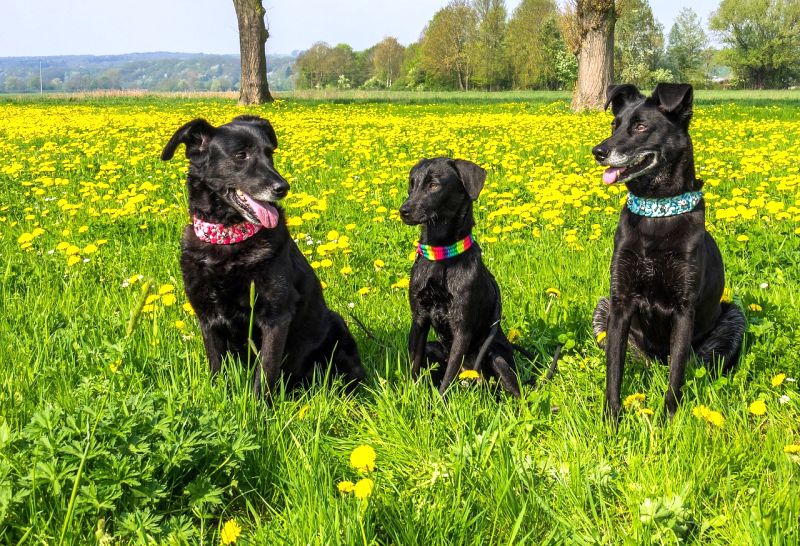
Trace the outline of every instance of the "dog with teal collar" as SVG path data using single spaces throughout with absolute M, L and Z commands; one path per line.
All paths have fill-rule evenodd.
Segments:
M 734 303 L 720 302 L 725 285 L 724 268 L 720 251 L 705 226 L 705 203 L 702 192 L 702 181 L 696 177 L 689 127 L 693 109 L 693 88 L 686 84 L 659 84 L 649 98 L 642 95 L 636 87 L 628 84 L 608 87 L 608 101 L 614 117 L 611 136 L 591 150 L 599 164 L 605 166 L 601 181 L 607 185 L 624 183 L 629 191 L 627 202 L 621 211 L 615 236 L 611 267 L 610 295 L 599 300 L 593 315 L 593 329 L 597 340 L 605 349 L 607 362 L 606 373 L 605 415 L 615 426 L 620 416 L 621 386 L 627 348 L 629 341 L 643 356 L 669 364 L 669 384 L 665 399 L 665 413 L 671 417 L 677 411 L 687 363 L 694 356 L 713 371 L 729 371 L 739 359 L 745 327 L 744 314 Z

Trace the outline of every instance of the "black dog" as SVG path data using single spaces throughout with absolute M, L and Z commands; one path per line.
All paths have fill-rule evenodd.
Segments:
M 688 133 L 693 101 L 692 87 L 685 84 L 659 84 L 647 99 L 632 85 L 610 86 L 607 94 L 614 116 L 611 136 L 592 150 L 598 163 L 609 167 L 602 176 L 606 184 L 624 182 L 629 190 L 628 204 L 622 210 L 615 235 L 611 271 L 610 299 L 600 299 L 593 316 L 594 335 L 606 332 L 607 377 L 605 407 L 606 414 L 614 423 L 618 420 L 620 408 L 620 388 L 628 339 L 645 355 L 666 363 L 669 356 L 669 387 L 664 401 L 669 416 L 674 415 L 681 397 L 685 368 L 692 351 L 706 364 L 718 364 L 726 372 L 738 361 L 745 327 L 744 315 L 736 305 L 720 302 L 724 287 L 724 270 L 721 255 L 713 239 L 705 229 L 705 204 L 700 191 L 703 183 L 696 178 L 691 140 Z
M 247 356 L 251 313 L 251 282 L 255 289 L 252 339 L 259 351 L 260 362 L 255 373 L 254 389 L 257 395 L 268 395 L 274 388 L 281 368 L 287 377 L 290 386 L 309 378 L 316 364 L 329 360 L 351 387 L 364 377 L 356 344 L 341 316 L 326 307 L 319 280 L 288 233 L 282 209 L 274 203 L 286 196 L 290 186 L 273 166 L 273 152 L 277 146 L 277 139 L 270 122 L 255 116 L 238 116 L 230 123 L 215 128 L 203 119 L 195 119 L 177 130 L 162 152 L 161 160 L 170 160 L 181 143 L 186 144 L 186 156 L 190 161 L 188 179 L 189 210 L 194 223 L 186 227 L 182 239 L 181 267 L 187 296 L 198 317 L 212 374 L 219 373 L 222 356 L 230 351 L 243 359 Z
M 485 170 L 471 162 L 440 157 L 433 159 L 423 159 L 412 168 L 409 178 L 408 198 L 399 209 L 401 219 L 408 225 L 421 225 L 420 247 L 411 274 L 409 297 L 412 314 L 412 324 L 408 344 L 412 365 L 412 374 L 416 378 L 425 359 L 444 366 L 444 374 L 439 384 L 439 392 L 444 393 L 462 367 L 498 377 L 504 388 L 516 397 L 521 393 L 515 372 L 512 346 L 500 327 L 501 305 L 499 288 L 494 278 L 482 262 L 480 247 L 470 239 L 473 222 L 473 202 L 482 190 L 486 176 Z M 439 338 L 439 342 L 426 342 L 431 325 Z

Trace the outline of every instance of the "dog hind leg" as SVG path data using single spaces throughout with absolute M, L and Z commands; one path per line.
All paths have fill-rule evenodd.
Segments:
M 721 313 L 716 326 L 703 341 L 695 351 L 697 355 L 709 369 L 714 369 L 715 362 L 720 361 L 722 372 L 727 373 L 735 366 L 739 358 L 746 325 L 744 314 L 739 307 L 731 303 L 721 303 Z
M 513 368 L 513 359 L 509 362 L 504 356 L 498 353 L 491 353 L 489 361 L 492 369 L 497 376 L 505 390 L 513 396 L 518 398 L 520 394 L 519 384 Z

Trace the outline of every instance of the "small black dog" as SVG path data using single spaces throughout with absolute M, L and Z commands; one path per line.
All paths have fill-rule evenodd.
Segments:
M 247 355 L 251 312 L 250 287 L 254 282 L 255 292 L 252 339 L 259 351 L 260 362 L 255 373 L 254 390 L 257 395 L 267 395 L 274 389 L 280 369 L 286 374 L 290 386 L 309 378 L 316 363 L 332 362 L 335 371 L 343 375 L 350 388 L 364 377 L 356 344 L 341 316 L 327 308 L 318 278 L 290 236 L 285 224 L 283 210 L 274 203 L 287 195 L 290 186 L 274 167 L 273 152 L 277 146 L 277 139 L 270 122 L 256 116 L 239 116 L 226 125 L 214 127 L 202 119 L 195 119 L 178 129 L 164 148 L 160 159 L 170 160 L 181 143 L 186 144 L 186 156 L 190 161 L 188 177 L 189 211 L 194 223 L 186 227 L 182 239 L 181 267 L 187 296 L 198 317 L 212 374 L 219 373 L 222 356 L 229 351 L 244 359 Z
M 629 191 L 628 202 L 621 212 L 615 237 L 611 269 L 610 299 L 602 298 L 594 311 L 593 326 L 596 337 L 606 331 L 605 345 L 607 360 L 605 412 L 612 422 L 619 420 L 620 390 L 628 339 L 645 355 L 666 363 L 669 356 L 669 387 L 664 401 L 669 416 L 674 415 L 681 397 L 685 368 L 692 351 L 707 365 L 718 363 L 725 372 L 734 366 L 739 357 L 745 326 L 743 312 L 733 304 L 720 302 L 724 287 L 723 261 L 716 244 L 705 228 L 705 204 L 700 191 L 703 183 L 696 178 L 691 140 L 688 133 L 693 101 L 692 86 L 684 84 L 659 84 L 650 97 L 645 98 L 634 85 L 609 86 L 607 96 L 613 112 L 612 135 L 591 150 L 598 163 L 609 167 L 603 174 L 604 184 L 625 183 Z
M 412 324 L 408 344 L 413 376 L 417 377 L 425 359 L 444 366 L 444 374 L 439 383 L 439 393 L 444 393 L 462 367 L 498 377 L 505 390 L 518 397 L 520 392 L 515 370 L 512 346 L 500 327 L 501 305 L 499 288 L 494 278 L 482 262 L 480 249 L 470 236 L 474 225 L 473 204 L 482 190 L 487 172 L 472 162 L 439 157 L 434 159 L 423 159 L 412 168 L 409 178 L 408 198 L 399 209 L 401 219 L 408 225 L 421 225 L 420 245 L 411 273 L 409 297 L 412 314 Z M 432 325 L 440 341 L 428 342 L 427 336 Z

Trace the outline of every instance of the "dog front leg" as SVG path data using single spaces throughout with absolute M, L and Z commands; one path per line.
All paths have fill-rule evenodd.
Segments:
M 694 328 L 694 310 L 688 310 L 674 316 L 670 340 L 670 351 L 669 384 L 665 399 L 665 408 L 670 418 L 674 416 L 681 398 L 686 365 L 691 355 L 691 344 Z
M 426 357 L 426 347 L 427 339 L 430 328 L 430 319 L 427 317 L 415 317 L 409 334 L 408 347 L 410 359 L 412 363 L 412 379 L 416 380 L 419 374 L 423 362 Z
M 454 328 L 455 332 L 452 343 L 444 376 L 440 384 L 439 389 L 440 394 L 444 395 L 447 389 L 454 379 L 458 372 L 468 351 L 471 340 L 471 336 L 463 331 L 459 328 Z
M 201 320 L 200 324 L 205 350 L 209 363 L 210 371 L 214 377 L 218 374 L 221 368 L 221 363 L 222 357 L 227 351 L 228 347 L 224 336 L 219 327 L 215 327 L 213 323 Z
M 630 305 L 612 305 L 609 317 L 606 340 L 606 355 L 607 359 L 606 380 L 606 393 L 604 411 L 606 417 L 615 427 L 618 422 L 621 405 L 621 386 L 631 320 L 631 312 L 626 308 Z
M 286 342 L 291 321 L 291 316 L 287 314 L 259 325 L 261 329 L 262 339 L 259 355 L 260 359 L 255 373 L 254 392 L 257 397 L 272 395 L 282 363 Z

